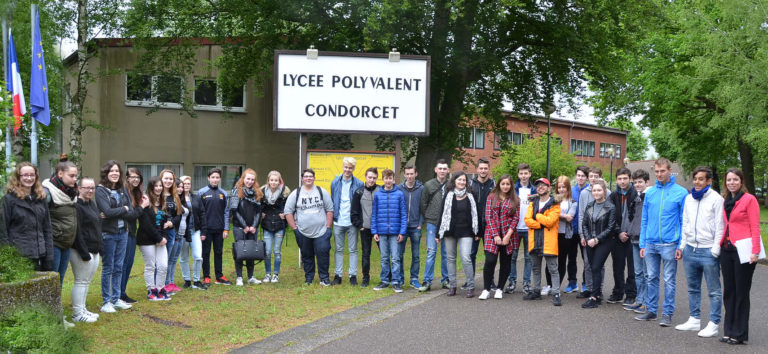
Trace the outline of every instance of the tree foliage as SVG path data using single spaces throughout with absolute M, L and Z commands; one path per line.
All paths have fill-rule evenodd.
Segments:
M 533 178 L 546 177 L 546 154 L 547 138 L 544 134 L 532 139 L 526 139 L 521 145 L 512 145 L 502 151 L 499 162 L 494 168 L 493 173 L 497 176 L 504 174 L 517 175 L 517 166 L 521 163 L 526 163 L 530 165 Z M 550 176 L 554 179 L 558 176 L 571 176 L 577 165 L 577 161 L 574 155 L 570 154 L 567 148 L 556 143 L 552 139 L 550 150 Z M 558 137 L 553 133 L 553 138 Z
M 638 126 L 630 120 L 622 119 L 618 119 L 611 122 L 609 125 L 611 127 L 629 131 L 627 139 L 626 153 L 626 157 L 633 161 L 643 160 L 647 158 L 646 155 L 648 150 L 649 140 Z

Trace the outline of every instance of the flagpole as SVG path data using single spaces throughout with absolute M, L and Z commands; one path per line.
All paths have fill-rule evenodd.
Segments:
M 6 13 L 0 14 L 2 17 L 2 29 L 3 57 L 3 65 L 4 79 L 7 80 L 8 78 L 7 68 L 8 62 L 8 31 Z M 6 170 L 10 172 L 11 150 L 10 125 L 5 126 L 5 152 Z
M 31 144 L 31 162 L 34 166 L 38 167 L 38 145 L 37 124 L 36 119 L 32 117 L 31 122 L 31 132 L 30 136 Z M 36 18 L 36 4 L 30 4 L 31 16 L 31 42 L 32 48 L 34 48 L 35 38 L 35 26 L 34 26 Z M 31 49 L 31 52 L 34 52 L 34 49 Z

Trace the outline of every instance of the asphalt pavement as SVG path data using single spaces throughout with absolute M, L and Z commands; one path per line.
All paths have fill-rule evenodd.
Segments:
M 657 321 L 643 322 L 634 320 L 635 314 L 625 310 L 618 304 L 604 304 L 596 309 L 581 309 L 584 299 L 576 299 L 576 293 L 562 295 L 562 307 L 553 307 L 550 296 L 544 296 L 543 300 L 523 301 L 523 293 L 505 294 L 502 300 L 491 299 L 482 301 L 476 298 L 464 298 L 462 290 L 454 297 L 444 296 L 445 290 L 436 290 L 421 294 L 412 289 L 281 333 L 240 349 L 239 352 L 395 353 L 414 352 L 442 353 L 541 352 L 574 353 L 622 352 L 635 353 L 692 353 L 711 352 L 768 353 L 768 267 L 759 264 L 754 275 L 751 297 L 750 342 L 746 345 L 731 346 L 717 341 L 722 334 L 722 323 L 718 337 L 701 339 L 695 332 L 676 331 L 673 326 L 686 321 L 689 317 L 687 291 L 682 261 L 678 261 L 676 307 L 672 327 L 660 327 Z M 603 291 L 607 298 L 613 286 L 610 258 L 606 264 L 606 284 Z M 702 300 L 702 325 L 706 325 L 709 312 L 709 301 L 704 286 Z M 478 287 L 482 287 L 482 277 L 478 273 L 476 280 Z M 518 272 L 522 272 L 522 256 L 518 261 Z

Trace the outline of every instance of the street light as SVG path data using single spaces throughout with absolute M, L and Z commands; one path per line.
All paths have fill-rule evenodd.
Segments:
M 550 116 L 555 110 L 555 106 L 550 102 L 546 102 L 548 103 L 543 104 L 542 109 L 544 111 L 547 121 L 547 152 L 546 167 L 546 171 L 547 179 L 551 181 L 550 170 L 550 151 L 551 129 L 551 121 Z
M 614 147 L 610 147 L 606 150 L 610 158 L 610 182 L 609 189 L 612 189 L 613 173 L 613 160 L 615 156 L 615 152 L 616 152 Z

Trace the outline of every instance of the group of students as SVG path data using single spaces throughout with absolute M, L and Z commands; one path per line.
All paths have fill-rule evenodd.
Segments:
M 267 250 L 264 280 L 255 279 L 253 261 L 246 263 L 249 284 L 279 282 L 281 245 L 286 225 L 282 211 L 288 191 L 278 171 L 270 171 L 265 187 L 259 187 L 254 170 L 246 169 L 229 194 L 220 187 L 222 171 L 216 167 L 208 171 L 208 185 L 194 193 L 190 176 L 176 177 L 172 170 L 164 170 L 148 180 L 145 192 L 141 172 L 134 168 L 124 169 L 118 161 L 110 160 L 103 165 L 99 182 L 89 177 L 78 178 L 78 167 L 64 158 L 55 168 L 53 176 L 41 181 L 37 167 L 27 162 L 19 163 L 9 177 L 6 193 L 0 202 L 0 245 L 9 244 L 17 248 L 21 254 L 33 262 L 37 270 L 59 272 L 61 284 L 71 262 L 74 281 L 72 300 L 74 322 L 96 322 L 100 314 L 88 311 L 85 302 L 91 280 L 101 263 L 102 314 L 131 308 L 136 301 L 126 294 L 127 281 L 130 275 L 137 245 L 144 259 L 144 280 L 149 301 L 165 301 L 182 289 L 175 285 L 176 262 L 180 262 L 185 288 L 205 290 L 211 285 L 210 254 L 213 247 L 216 284 L 231 285 L 222 269 L 223 240 L 228 237 L 231 217 L 235 239 L 255 238 L 261 225 Z M 236 262 L 237 285 L 243 285 L 242 262 Z
M 77 166 L 68 161 L 59 162 L 52 177 L 41 182 L 36 166 L 21 162 L 12 173 L 0 205 L 0 244 L 13 244 L 41 270 L 58 271 L 62 282 L 70 261 L 75 280 L 72 295 L 74 322 L 94 322 L 100 316 L 85 309 L 85 296 L 100 261 L 102 265 L 102 313 L 129 308 L 134 301 L 125 292 L 137 245 L 144 259 L 144 279 L 149 301 L 170 300 L 170 295 L 181 290 L 175 283 L 176 261 L 181 264 L 184 287 L 205 290 L 210 286 L 210 252 L 213 247 L 216 284 L 231 285 L 222 270 L 223 240 L 229 236 L 230 222 L 235 240 L 256 238 L 261 227 L 266 245 L 265 276 L 261 281 L 254 276 L 254 261 L 244 261 L 248 277 L 243 277 L 243 262 L 235 259 L 236 285 L 279 282 L 282 241 L 288 225 L 294 230 L 307 284 L 312 285 L 316 270 L 322 286 L 342 284 L 345 240 L 349 255 L 349 284 L 358 286 L 358 231 L 362 252 L 362 287 L 370 285 L 370 256 L 374 240 L 381 253 L 380 281 L 372 290 L 390 288 L 401 293 L 406 282 L 402 258 L 411 239 L 410 286 L 424 292 L 432 289 L 438 247 L 441 254 L 441 284 L 449 296 L 457 295 L 457 257 L 461 262 L 466 281 L 462 288 L 468 298 L 475 297 L 475 262 L 481 242 L 485 255 L 481 301 L 517 290 L 517 257 L 522 246 L 524 258 L 523 283 L 524 300 L 537 300 L 550 293 L 554 306 L 562 306 L 561 283 L 567 275 L 566 293 L 578 292 L 577 298 L 584 298 L 583 308 L 597 308 L 603 301 L 604 263 L 612 256 L 614 288 L 606 303 L 623 303 L 624 309 L 638 313 L 637 320 L 657 320 L 660 278 L 663 274 L 665 296 L 659 325 L 670 326 L 674 311 L 677 261 L 683 259 L 688 288 L 690 316 L 677 330 L 697 330 L 701 338 L 718 335 L 722 302 L 725 306 L 723 343 L 742 344 L 748 340 L 749 298 L 752 275 L 761 250 L 758 200 L 746 190 L 741 170 L 728 169 L 722 197 L 712 189 L 713 172 L 708 166 L 694 169 L 691 193 L 676 183 L 668 159 L 654 161 L 655 185 L 649 185 L 649 172 L 620 168 L 616 173 L 617 188 L 611 193 L 599 168 L 577 167 L 573 186 L 568 176 L 558 176 L 553 187 L 547 178 L 532 179 L 530 166 L 524 163 L 517 167 L 517 181 L 509 174 L 492 179 L 488 160 L 478 159 L 475 179 L 460 171 L 449 175 L 449 163 L 439 159 L 434 167 L 435 177 L 422 184 L 414 165 L 405 166 L 403 183 L 395 184 L 395 173 L 389 169 L 382 170 L 383 185 L 377 185 L 378 169 L 366 169 L 363 182 L 353 176 L 357 161 L 346 156 L 341 174 L 332 181 L 330 192 L 314 184 L 315 172 L 311 169 L 302 170 L 300 187 L 291 192 L 277 171 L 269 172 L 266 185 L 260 188 L 255 171 L 246 168 L 229 194 L 221 186 L 221 169 L 208 170 L 208 185 L 194 193 L 191 178 L 166 170 L 149 179 L 144 192 L 141 171 L 123 167 L 114 159 L 103 164 L 98 185 L 92 178 L 78 178 Z M 701 279 L 706 279 L 710 304 L 709 323 L 701 330 Z M 421 227 L 425 227 L 427 253 L 423 278 L 419 283 Z M 581 292 L 578 285 L 576 258 L 580 250 L 584 265 Z M 332 234 L 335 245 L 334 279 L 329 273 Z M 547 286 L 541 283 L 542 264 L 545 268 Z

